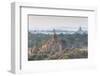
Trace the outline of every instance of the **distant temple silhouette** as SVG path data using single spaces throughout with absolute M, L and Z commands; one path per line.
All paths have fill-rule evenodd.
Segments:
M 81 28 L 80 26 L 78 31 L 82 31 L 82 26 Z
M 81 34 L 86 33 L 86 31 L 83 31 L 82 27 L 79 27 L 78 31 L 76 31 L 76 33 Z

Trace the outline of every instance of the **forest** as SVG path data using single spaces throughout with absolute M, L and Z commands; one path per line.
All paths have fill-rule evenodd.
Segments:
M 88 35 L 87 33 L 83 33 L 81 34 L 76 32 L 72 34 L 67 34 L 61 33 L 57 34 L 58 39 L 59 37 L 60 42 L 64 43 L 60 45 L 65 48 L 61 51 L 52 51 L 52 50 L 50 51 L 46 50 L 48 51 L 43 50 L 45 51 L 41 51 L 42 48 L 40 47 L 43 46 L 48 40 L 52 39 L 53 34 L 52 34 L 36 33 L 36 34 L 29 32 L 28 33 L 28 50 L 29 54 L 28 55 L 28 59 L 29 61 L 34 60 L 45 60 L 60 59 L 69 59 L 84 58 L 88 58 L 88 49 L 87 51 L 88 47 Z M 35 50 L 32 49 L 35 47 Z M 49 45 L 52 46 L 54 45 Z

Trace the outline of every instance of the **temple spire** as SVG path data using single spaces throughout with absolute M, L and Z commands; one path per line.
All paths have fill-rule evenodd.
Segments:
M 81 28 L 80 26 L 78 31 L 82 31 L 82 26 Z
M 55 41 L 57 38 L 56 30 L 54 28 L 53 30 L 53 34 L 54 32 L 53 37 Z

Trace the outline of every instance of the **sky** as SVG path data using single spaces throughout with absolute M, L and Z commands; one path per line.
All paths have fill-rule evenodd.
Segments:
M 60 16 L 62 17 L 58 16 L 44 16 L 40 15 L 42 16 L 36 15 L 29 15 L 29 19 L 28 17 L 29 21 L 28 19 L 29 23 L 28 21 L 29 25 L 28 23 L 29 31 L 40 30 L 53 30 L 54 29 L 59 30 L 74 31 L 78 30 L 80 26 L 81 27 L 82 27 L 83 30 L 87 31 L 88 27 L 88 18 L 86 17 L 70 17 L 66 16 L 64 17 Z

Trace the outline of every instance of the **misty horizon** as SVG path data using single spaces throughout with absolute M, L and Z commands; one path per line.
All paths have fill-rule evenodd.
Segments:
M 29 16 L 29 21 L 28 28 L 29 26 L 29 31 L 32 30 L 45 30 L 43 31 L 47 30 L 51 30 L 53 29 L 60 30 L 73 31 L 77 31 L 77 28 L 78 30 L 81 26 L 82 28 L 82 30 L 86 30 L 87 32 L 88 28 L 88 18 L 80 17 L 60 17 L 46 16 L 37 16 L 31 15 L 33 16 Z

